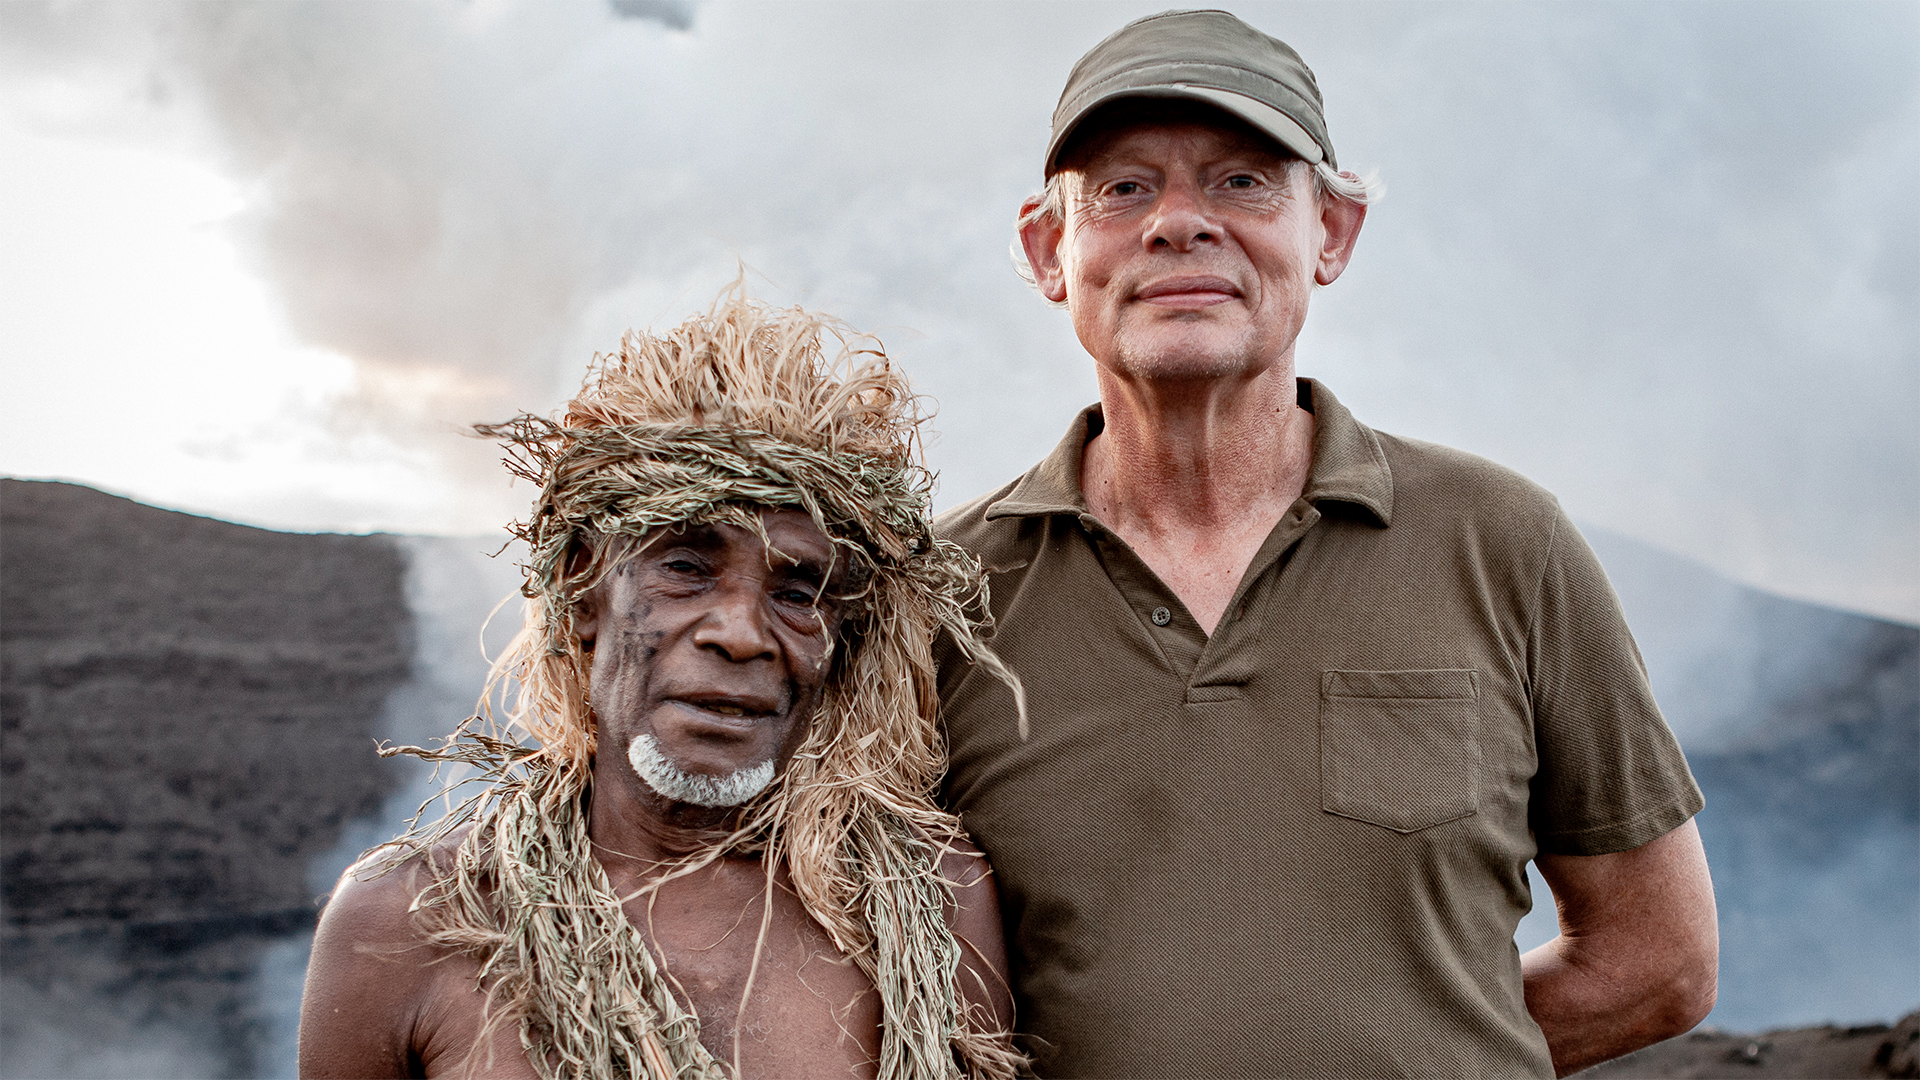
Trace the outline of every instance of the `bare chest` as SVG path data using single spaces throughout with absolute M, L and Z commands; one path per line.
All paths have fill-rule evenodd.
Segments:
M 838 950 L 790 892 L 777 887 L 769 893 L 761 880 L 725 881 L 695 877 L 671 884 L 647 912 L 643 900 L 629 905 L 629 915 L 664 958 L 678 995 L 700 1017 L 702 1042 L 719 1060 L 738 1063 L 741 1076 L 800 1077 L 867 1077 L 876 1076 L 881 1010 L 870 978 Z
M 737 1066 L 737 1076 L 862 1078 L 876 1076 L 881 1012 L 871 981 L 855 964 L 843 957 L 790 893 L 776 887 L 768 918 L 765 885 L 714 874 L 671 883 L 650 906 L 644 898 L 629 901 L 626 914 L 663 962 L 676 999 L 699 1018 L 701 1043 L 719 1061 Z M 535 1073 L 520 1046 L 518 1023 L 486 1030 L 486 998 L 476 985 L 477 962 L 459 956 L 441 965 L 412 1044 L 422 1074 L 432 1076 L 533 1077 Z

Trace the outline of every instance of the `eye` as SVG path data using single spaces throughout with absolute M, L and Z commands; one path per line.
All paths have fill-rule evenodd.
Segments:
M 1114 195 L 1125 196 L 1139 193 L 1142 189 L 1142 185 L 1134 181 L 1121 181 L 1112 185 L 1109 189 L 1109 193 Z
M 1247 174 L 1236 174 L 1226 179 L 1226 186 L 1233 188 L 1246 189 L 1255 187 L 1258 183 L 1257 177 Z
M 787 586 L 782 588 L 775 594 L 775 598 L 781 602 L 795 606 L 809 607 L 814 605 L 818 596 L 817 591 L 799 586 Z
M 692 559 L 683 557 L 674 557 L 666 560 L 661 564 L 662 568 L 676 574 L 689 575 L 696 575 L 702 572 L 702 566 Z

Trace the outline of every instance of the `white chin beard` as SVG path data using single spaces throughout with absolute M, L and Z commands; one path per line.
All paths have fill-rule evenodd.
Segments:
M 710 808 L 739 806 L 757 796 L 770 785 L 774 777 L 774 763 L 771 759 L 720 777 L 690 772 L 673 763 L 660 751 L 657 741 L 649 733 L 634 737 L 628 752 L 629 762 L 644 782 L 656 792 L 670 799 Z

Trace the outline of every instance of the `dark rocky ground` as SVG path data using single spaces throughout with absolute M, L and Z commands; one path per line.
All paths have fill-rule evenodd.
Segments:
M 261 1034 L 250 985 L 264 948 L 313 925 L 316 909 L 308 862 L 335 844 L 346 821 L 375 811 L 393 780 L 371 763 L 374 728 L 388 694 L 407 677 L 411 651 L 401 552 L 391 537 L 282 534 L 156 509 L 73 485 L 0 480 L 0 977 L 0 1070 L 11 1076 L 59 1073 L 253 1075 Z M 118 1042 L 107 1058 L 84 1056 Z
M 1920 1077 L 1920 1012 L 1915 1012 L 1893 1025 L 1828 1026 L 1743 1035 L 1702 1029 L 1575 1074 L 1593 1080 L 1694 1080 L 1698 1078 L 1729 1078 L 1817 1080 L 1858 1077 Z

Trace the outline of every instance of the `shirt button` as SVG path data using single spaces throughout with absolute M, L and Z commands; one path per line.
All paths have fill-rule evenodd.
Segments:
M 1157 626 L 1168 626 L 1172 620 L 1172 615 L 1169 609 L 1165 607 L 1156 607 L 1151 614 L 1151 621 Z

